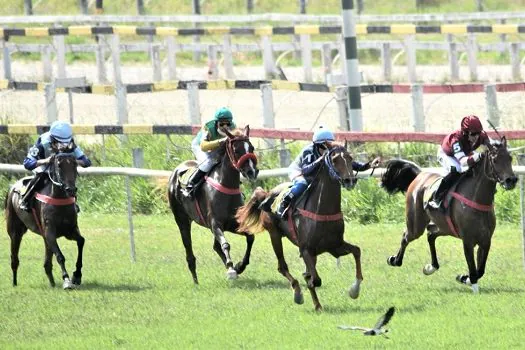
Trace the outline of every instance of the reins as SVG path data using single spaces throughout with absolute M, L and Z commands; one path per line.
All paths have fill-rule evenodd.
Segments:
M 233 148 L 233 143 L 239 141 L 249 142 L 249 138 L 245 136 L 240 136 L 236 137 L 227 139 L 226 148 L 226 152 L 229 158 L 231 164 L 238 172 L 242 166 L 246 161 L 251 160 L 257 165 L 257 156 L 252 152 L 248 152 L 244 154 L 238 159 L 235 158 L 235 152 Z

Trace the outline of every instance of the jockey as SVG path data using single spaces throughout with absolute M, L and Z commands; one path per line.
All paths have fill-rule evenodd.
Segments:
M 233 118 L 232 112 L 227 107 L 222 107 L 216 111 L 213 119 L 205 123 L 192 142 L 191 150 L 199 163 L 197 171 L 191 176 L 186 187 L 182 193 L 187 197 L 193 198 L 196 186 L 200 183 L 206 173 L 207 173 L 217 164 L 221 161 L 219 151 L 219 149 L 227 139 L 224 129 L 230 131 L 236 128 Z
M 21 210 L 29 211 L 29 201 L 43 176 L 52 158 L 52 155 L 56 153 L 73 153 L 77 160 L 77 163 L 83 167 L 87 167 L 91 166 L 91 162 L 73 140 L 72 129 L 71 125 L 67 122 L 63 121 L 56 121 L 51 124 L 49 131 L 42 134 L 37 140 L 35 144 L 30 148 L 26 157 L 23 162 L 24 167 L 28 170 L 32 170 L 34 175 L 28 184 L 25 192 L 20 199 L 19 206 Z
M 296 158 L 289 166 L 289 176 L 292 181 L 292 186 L 288 192 L 283 198 L 278 209 L 276 214 L 281 216 L 282 220 L 286 218 L 287 211 L 293 201 L 299 197 L 307 188 L 315 176 L 315 171 L 324 160 L 323 154 L 333 147 L 333 142 L 335 139 L 334 134 L 327 128 L 321 126 L 313 133 L 312 143 L 302 149 L 301 153 Z M 358 171 L 364 171 L 379 164 L 379 158 L 375 158 L 372 162 L 364 163 L 353 161 L 352 166 L 353 170 Z
M 438 160 L 445 170 L 447 174 L 442 180 L 431 201 L 427 202 L 429 206 L 436 209 L 440 208 L 445 195 L 455 181 L 459 178 L 460 174 L 466 171 L 481 159 L 481 153 L 474 151 L 481 145 L 497 142 L 490 139 L 483 129 L 481 122 L 477 116 L 470 115 L 463 118 L 461 122 L 461 128 L 446 136 L 439 147 L 437 155 Z

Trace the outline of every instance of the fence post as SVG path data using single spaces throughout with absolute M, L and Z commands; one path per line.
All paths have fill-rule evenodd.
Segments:
M 79 5 L 81 14 L 84 15 L 88 15 L 88 1 L 86 0 L 79 0 Z
M 519 43 L 511 43 L 510 48 L 510 56 L 511 64 L 512 78 L 515 82 L 521 80 L 520 59 L 520 54 Z
M 451 81 L 455 81 L 459 80 L 459 65 L 458 58 L 457 43 L 453 42 L 453 36 L 450 34 L 447 35 L 447 39 L 449 46 L 449 55 L 448 55 L 451 78 Z
M 106 83 L 108 81 L 107 76 L 107 72 L 105 62 L 105 47 L 104 43 L 105 39 L 102 35 L 98 35 L 97 38 L 97 45 L 95 53 L 96 59 L 97 70 L 97 74 L 98 82 L 102 84 Z
M 95 13 L 98 15 L 102 15 L 104 13 L 103 4 L 103 0 L 96 0 L 95 3 L 96 9 Z
M 226 79 L 235 79 L 235 77 L 233 69 L 233 59 L 231 43 L 231 35 L 227 34 L 226 33 L 223 37 L 223 48 L 222 53 L 223 57 L 223 61 L 225 72 Z
M 280 139 L 280 149 L 279 153 L 280 159 L 280 166 L 284 168 L 289 166 L 291 162 L 291 157 L 290 150 L 287 149 L 286 146 L 284 139 Z
M 391 54 L 390 43 L 386 42 L 383 42 L 381 48 L 381 56 L 383 71 L 383 78 L 386 82 L 391 80 L 392 72 L 392 59 Z
M 132 148 L 133 167 L 136 168 L 143 168 L 144 166 L 144 152 L 142 148 Z
M 127 93 L 126 86 L 121 82 L 117 82 L 119 83 L 115 83 L 115 90 L 117 113 L 117 121 L 118 125 L 128 124 L 127 100 Z
M 170 35 L 166 37 L 167 60 L 168 64 L 168 79 L 170 80 L 174 80 L 177 78 L 176 69 L 176 46 L 175 37 Z
M 217 54 L 217 48 L 213 45 L 209 45 L 207 46 L 208 66 L 208 79 L 210 79 L 214 80 L 218 78 Z
M 419 132 L 425 132 L 425 119 L 423 103 L 423 87 L 419 84 L 411 84 L 412 110 L 412 122 L 414 131 Z
M 416 68 L 417 61 L 416 56 L 415 35 L 407 35 L 405 38 L 405 46 L 407 58 L 407 65 L 409 81 L 414 84 L 417 81 Z
M 145 15 L 145 10 L 144 1 L 142 0 L 137 0 L 137 11 L 138 15 Z
M 348 100 L 348 90 L 347 86 L 337 86 L 335 91 L 339 114 L 339 130 L 344 131 L 349 131 L 350 129 L 349 121 Z
M 33 15 L 32 2 L 32 0 L 24 0 L 24 14 L 27 15 Z
M 119 35 L 117 34 L 113 34 L 112 41 L 111 49 L 112 53 L 113 71 L 114 73 L 114 82 L 117 83 L 117 82 L 121 83 L 121 77 L 120 56 L 120 42 Z
M 2 38 L 0 38 L 0 43 L 2 44 L 3 60 L 4 74 L 4 78 L 7 80 L 11 80 L 12 78 L 11 64 L 10 55 L 9 49 L 7 45 L 7 41 Z
M 193 15 L 200 15 L 201 13 L 200 0 L 192 0 L 192 11 Z M 195 62 L 199 62 L 200 60 L 200 50 L 195 50 L 194 48 L 193 55 L 193 61 Z M 200 43 L 200 36 L 198 35 L 194 35 L 192 40 L 194 45 L 196 45 Z M 193 22 L 193 28 L 198 28 L 200 24 Z
M 272 45 L 270 36 L 266 35 L 261 36 L 263 51 L 263 62 L 264 66 L 265 76 L 266 79 L 270 79 L 273 77 L 275 70 L 274 62 Z
M 324 78 L 325 84 L 328 84 L 328 76 L 332 74 L 332 59 L 331 55 L 332 51 L 330 45 L 331 44 L 325 43 L 322 44 L 321 54 L 322 64 L 324 68 Z
M 260 84 L 261 96 L 262 96 L 263 114 L 263 127 L 271 129 L 275 128 L 274 113 L 273 98 L 272 91 L 272 87 L 270 83 Z M 275 147 L 275 140 L 271 139 L 266 139 L 265 141 L 268 147 Z
M 162 71 L 160 55 L 160 44 L 153 44 L 150 46 L 151 50 L 151 61 L 153 69 L 153 81 L 161 81 L 162 79 Z
M 134 230 L 132 214 L 132 200 L 131 195 L 130 180 L 129 176 L 125 176 L 125 180 L 127 199 L 127 205 L 128 223 L 129 227 L 130 245 L 130 253 L 132 262 L 136 262 L 135 244 L 134 237 Z
M 43 71 L 43 79 L 46 83 L 52 80 L 52 75 L 53 75 L 52 71 L 51 54 L 51 47 L 48 45 L 44 45 L 41 50 L 41 55 Z
M 487 118 L 495 127 L 499 126 L 500 119 L 500 115 L 497 102 L 497 96 L 496 85 L 492 84 L 486 84 L 484 87 L 485 92 L 486 106 Z
M 48 83 L 44 85 L 44 91 L 46 103 L 47 120 L 48 124 L 50 124 L 55 121 L 57 120 L 57 115 L 56 92 L 54 83 Z
M 56 50 L 57 66 L 57 77 L 61 79 L 66 77 L 66 72 L 65 67 L 66 63 L 65 58 L 65 39 L 64 35 L 57 35 L 53 37 Z M 61 27 L 60 25 L 57 27 Z
M 301 34 L 300 36 L 301 54 L 301 58 L 304 72 L 304 76 L 305 82 L 313 82 L 312 69 L 312 49 L 311 38 L 309 34 Z
M 201 123 L 200 109 L 199 96 L 199 87 L 198 82 L 189 82 L 187 85 L 188 96 L 189 110 L 189 120 L 191 125 L 200 125 Z
M 477 79 L 477 53 L 478 49 L 477 48 L 476 37 L 474 33 L 469 33 L 468 35 L 467 46 L 467 51 L 468 61 L 470 72 L 470 77 L 471 81 L 476 81 Z

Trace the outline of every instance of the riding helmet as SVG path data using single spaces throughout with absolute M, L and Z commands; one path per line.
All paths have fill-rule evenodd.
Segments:
M 325 128 L 321 126 L 314 132 L 312 140 L 315 143 L 323 143 L 327 141 L 334 141 L 335 139 L 334 135 L 329 129 Z
M 227 108 L 226 107 L 222 107 L 216 111 L 214 118 L 216 120 L 227 120 L 231 121 L 233 120 L 233 116 L 231 111 Z
M 465 117 L 464 117 L 461 122 L 461 129 L 463 132 L 467 132 L 478 133 L 482 131 L 483 127 L 478 117 L 474 115 L 470 115 Z
M 56 121 L 51 124 L 50 131 L 50 136 L 59 142 L 64 143 L 68 143 L 71 141 L 73 132 L 71 126 L 68 122 L 64 121 Z

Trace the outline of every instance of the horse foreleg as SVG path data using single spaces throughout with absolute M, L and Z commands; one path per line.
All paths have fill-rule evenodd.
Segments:
M 343 241 L 343 244 L 331 253 L 338 258 L 345 255 L 351 253 L 354 257 L 356 265 L 356 279 L 352 285 L 349 290 L 349 296 L 354 299 L 358 298 L 360 290 L 360 285 L 363 280 L 360 255 L 361 257 L 361 251 L 359 247 L 351 244 L 347 242 Z
M 244 233 L 246 237 L 246 249 L 245 254 L 243 258 L 240 262 L 236 264 L 234 268 L 237 273 L 237 274 L 241 274 L 249 263 L 250 256 L 254 241 L 254 237 L 253 235 L 248 233 Z
M 491 245 L 491 244 L 490 240 L 487 244 L 479 245 L 477 253 L 477 273 L 478 281 L 484 274 L 487 260 Z
M 78 226 L 77 226 L 75 230 L 76 230 L 76 234 L 75 239 L 77 243 L 77 248 L 78 252 L 76 264 L 76 269 L 73 274 L 73 276 L 72 283 L 78 286 L 81 284 L 82 275 L 83 259 L 83 249 L 85 241 L 84 237 L 82 236 L 81 235 Z
M 63 289 L 72 289 L 74 286 L 70 279 L 65 266 L 65 262 L 66 260 L 58 245 L 56 236 L 55 232 L 46 229 L 44 234 L 50 249 L 56 257 L 57 262 L 61 269 L 63 281 Z
M 228 279 L 237 279 L 237 273 L 233 267 L 233 262 L 230 255 L 230 245 L 225 238 L 224 233 L 222 229 L 215 220 L 212 220 L 211 227 L 213 233 L 216 241 L 220 244 L 221 249 L 226 259 L 225 265 L 227 269 L 227 273 L 226 274 Z
M 463 240 L 464 253 L 467 263 L 469 271 L 469 275 L 458 275 L 455 279 L 459 282 L 467 285 L 471 285 L 473 293 L 479 293 L 479 288 L 477 283 L 478 279 L 476 265 L 474 257 L 474 244 L 467 242 Z
M 404 254 L 407 246 L 408 246 L 409 242 L 407 236 L 408 238 L 408 234 L 407 231 L 405 231 L 402 238 L 400 247 L 396 256 L 390 256 L 387 260 L 388 265 L 393 266 L 398 266 L 398 267 L 402 266 Z
M 305 278 L 307 283 L 308 288 L 311 294 L 313 303 L 314 303 L 314 307 L 316 311 L 321 311 L 322 307 L 319 301 L 316 291 L 316 287 L 320 287 L 322 285 L 322 281 L 317 272 L 316 268 L 317 256 L 311 253 L 306 249 L 302 251 L 303 259 L 306 265 L 307 269 L 307 274 L 305 274 Z
M 13 286 L 17 286 L 17 272 L 19 265 L 19 251 L 23 234 L 24 233 L 20 234 L 19 232 L 9 232 L 9 235 L 11 239 L 11 260 L 12 278 L 12 282 Z
M 44 269 L 49 281 L 51 287 L 55 287 L 55 282 L 54 277 L 52 271 L 52 261 L 53 253 L 49 247 L 49 246 L 45 238 L 44 237 L 45 248 L 45 252 Z
M 273 249 L 277 259 L 278 259 L 278 270 L 289 282 L 291 286 L 294 291 L 294 302 L 298 304 L 304 304 L 304 298 L 298 281 L 291 275 L 289 271 L 288 266 L 285 260 L 284 255 L 282 243 L 282 238 L 278 232 L 270 232 L 270 236 Z

